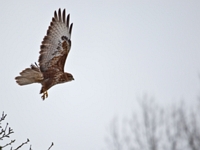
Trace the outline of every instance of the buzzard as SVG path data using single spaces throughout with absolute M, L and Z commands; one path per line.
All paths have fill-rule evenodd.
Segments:
M 47 35 L 44 38 L 40 47 L 39 65 L 35 64 L 31 64 L 30 68 L 27 68 L 20 73 L 20 75 L 15 78 L 17 83 L 20 85 L 25 85 L 35 83 L 39 83 L 43 86 L 42 87 L 39 94 L 43 94 L 42 97 L 43 100 L 48 97 L 48 95 L 47 91 L 53 86 L 57 84 L 68 82 L 74 80 L 72 74 L 65 72 L 64 73 L 64 68 L 65 62 L 71 47 L 71 39 L 70 41 L 71 36 L 73 23 L 70 24 L 70 15 L 68 14 L 66 18 L 65 8 L 62 13 L 60 8 L 57 13 L 55 10 L 54 15 L 54 16 L 47 31 Z

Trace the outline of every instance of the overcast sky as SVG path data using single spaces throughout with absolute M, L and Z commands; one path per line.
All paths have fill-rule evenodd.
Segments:
M 15 131 L 12 137 L 17 139 L 16 146 L 23 142 L 28 138 L 31 140 L 32 148 L 36 150 L 47 149 L 53 141 L 55 144 L 52 150 L 99 150 L 105 147 L 104 137 L 107 133 L 107 128 L 114 116 L 125 117 L 131 115 L 131 112 L 138 108 L 137 97 L 143 97 L 144 94 L 155 97 L 156 101 L 163 105 L 175 103 L 183 99 L 189 103 L 194 103 L 199 95 L 200 87 L 200 80 L 198 76 L 200 72 L 200 1 L 195 0 L 191 1 L 183 0 L 168 0 L 164 2 L 154 0 L 150 1 L 120 0 L 97 1 L 87 0 L 82 1 L 74 0 L 34 1 L 21 0 L 15 1 L 7 1 L 0 4 L 0 37 L 1 45 L 0 66 L 1 70 L 0 79 L 0 112 L 5 111 L 8 115 L 6 120 Z M 65 71 L 72 73 L 75 79 L 73 82 L 62 84 L 52 87 L 49 91 L 49 97 L 43 102 L 39 93 L 41 85 L 35 84 L 21 87 L 15 83 L 14 78 L 24 69 L 30 66 L 30 64 L 38 61 L 41 41 L 45 35 L 55 10 L 67 8 L 67 13 L 71 13 L 71 20 L 74 24 L 72 34 L 72 47 L 65 66 Z M 29 146 L 22 148 L 27 150 Z

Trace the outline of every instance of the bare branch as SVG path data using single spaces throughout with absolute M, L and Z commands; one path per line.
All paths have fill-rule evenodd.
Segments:
M 119 132 L 117 118 L 114 118 L 113 121 L 112 121 L 109 129 L 110 129 L 109 131 L 111 138 L 106 138 L 106 141 L 109 147 L 109 149 L 122 150 L 123 145 L 122 144 L 122 140 L 121 142 Z
M 50 150 L 51 148 L 54 144 L 53 142 L 52 142 L 51 146 L 47 149 Z
M 2 146 L 2 148 L 4 148 L 9 145 L 10 145 L 15 142 L 15 140 L 11 140 L 11 142 L 6 144 L 7 145 Z
M 10 134 L 14 133 L 13 129 L 7 125 L 9 124 L 7 122 L 5 126 L 6 127 L 2 127 L 1 125 L 2 121 L 4 121 L 7 115 L 6 113 L 5 115 L 3 111 L 2 116 L 0 116 L 0 140 L 4 140 L 4 138 L 10 138 Z M 18 146 L 17 148 L 13 149 L 13 147 L 10 147 L 10 150 L 17 150 L 21 149 L 24 145 L 28 144 L 30 141 L 28 138 L 27 141 Z M 12 145 L 12 143 L 13 143 L 17 140 L 11 140 L 10 142 L 3 146 L 0 146 L 0 150 L 1 150 L 6 147 Z M 53 141 L 51 145 L 48 149 L 49 150 L 50 150 L 54 144 L 53 145 Z M 31 144 L 29 150 L 32 150 Z
M 200 110 L 198 106 L 190 108 L 187 104 L 187 107 L 182 103 L 177 106 L 179 107 L 173 105 L 172 109 L 163 109 L 159 106 L 155 105 L 153 101 L 149 101 L 146 97 L 141 101 L 139 101 L 140 106 L 141 110 L 140 113 L 134 113 L 133 117 L 130 118 L 127 125 L 123 127 L 123 131 L 116 128 L 116 122 L 113 122 L 113 127 L 110 133 L 111 139 L 109 139 L 110 143 L 108 143 L 109 147 L 109 150 L 117 150 L 121 149 L 132 150 L 156 150 L 160 149 L 165 150 L 184 150 L 188 149 L 193 150 L 199 150 L 200 144 Z M 122 132 L 126 130 L 128 132 Z
M 10 134 L 14 133 L 13 130 L 13 128 L 12 130 L 9 126 L 8 128 L 8 122 L 5 127 L 4 129 L 1 125 L 0 128 L 0 140 L 3 140 L 5 138 L 9 138 Z M 5 115 L 3 111 L 1 118 L 0 119 L 0 126 L 3 120 L 5 120 L 5 119 L 7 115 L 6 113 Z
M 4 120 L 6 118 L 7 114 L 3 114 L 5 113 L 3 111 L 1 118 L 0 117 L 0 122 Z
M 18 150 L 20 148 L 24 145 L 28 143 L 30 140 L 28 138 L 27 141 L 23 143 L 15 149 L 13 150 Z

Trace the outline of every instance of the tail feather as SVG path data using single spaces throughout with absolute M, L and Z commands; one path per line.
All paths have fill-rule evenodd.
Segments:
M 28 78 L 21 76 L 19 76 L 15 78 L 17 83 L 20 85 L 25 85 L 33 83 L 35 83 L 35 80 L 34 79 Z
M 16 82 L 20 85 L 25 85 L 35 83 L 40 83 L 43 79 L 43 75 L 40 71 L 39 67 L 35 66 L 36 65 L 31 65 L 31 67 L 29 68 L 27 68 L 20 73 L 20 76 L 18 76 L 15 78 Z

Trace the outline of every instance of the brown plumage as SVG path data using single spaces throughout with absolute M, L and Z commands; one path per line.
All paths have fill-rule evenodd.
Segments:
M 33 83 L 41 83 L 42 87 L 40 93 L 41 95 L 43 92 L 42 98 L 43 100 L 48 97 L 48 95 L 47 90 L 51 88 L 53 86 L 57 84 L 66 82 L 74 80 L 72 74 L 65 72 L 64 73 L 64 68 L 65 62 L 71 47 L 71 36 L 73 23 L 69 24 L 70 17 L 69 13 L 66 19 L 65 8 L 62 13 L 61 15 L 61 9 L 59 9 L 57 14 L 56 10 L 55 12 L 50 25 L 47 31 L 47 35 L 44 38 L 40 47 L 39 65 L 39 67 L 35 62 L 35 65 L 32 64 L 30 68 L 27 68 L 20 73 L 20 75 L 15 78 L 17 83 L 20 85 L 25 85 Z

